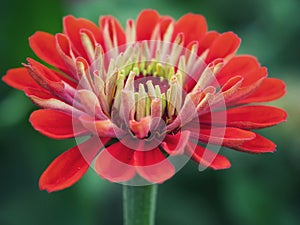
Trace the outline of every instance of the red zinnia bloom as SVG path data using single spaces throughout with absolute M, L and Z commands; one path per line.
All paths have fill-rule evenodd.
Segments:
M 232 32 L 220 33 L 213 31 L 207 31 L 207 23 L 202 15 L 186 14 L 177 21 L 167 16 L 162 16 L 152 10 L 143 10 L 135 21 L 128 20 L 125 30 L 114 17 L 106 16 L 100 18 L 99 27 L 88 20 L 71 16 L 65 17 L 63 21 L 63 33 L 53 35 L 43 32 L 36 32 L 29 40 L 30 46 L 38 57 L 56 69 L 49 68 L 30 58 L 24 67 L 9 70 L 2 80 L 9 85 L 21 90 L 37 105 L 42 109 L 34 111 L 30 117 L 30 122 L 36 130 L 51 138 L 62 139 L 87 136 L 87 140 L 68 150 L 56 158 L 49 166 L 40 178 L 40 188 L 50 192 L 60 190 L 71 186 L 83 176 L 93 161 L 97 173 L 103 178 L 116 182 L 130 181 L 135 177 L 140 177 L 149 182 L 160 183 L 174 176 L 177 157 L 188 156 L 201 165 L 215 169 L 230 168 L 230 162 L 223 156 L 212 150 L 216 146 L 224 146 L 233 149 L 253 153 L 274 152 L 275 143 L 250 130 L 272 126 L 286 120 L 286 112 L 276 107 L 250 104 L 271 101 L 279 98 L 285 94 L 285 85 L 281 80 L 267 77 L 266 67 L 261 67 L 256 58 L 249 55 L 235 55 L 241 40 Z

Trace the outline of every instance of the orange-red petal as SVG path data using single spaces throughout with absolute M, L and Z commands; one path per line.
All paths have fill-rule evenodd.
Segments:
M 98 174 L 102 177 L 112 182 L 122 182 L 127 181 L 134 177 L 136 173 L 135 169 L 133 165 L 133 158 L 134 150 L 129 149 L 120 142 L 118 142 L 103 150 L 97 157 L 95 163 L 95 169 Z
M 199 39 L 198 52 L 199 57 L 204 51 L 210 47 L 215 40 L 220 34 L 218 32 L 214 31 L 210 31 L 206 33 L 200 41 Z
M 226 32 L 217 37 L 209 49 L 209 51 L 205 61 L 207 62 L 205 63 L 209 63 L 218 58 L 225 58 L 235 53 L 237 50 L 240 44 L 240 40 L 238 36 L 232 32 Z
M 285 121 L 287 117 L 287 113 L 283 110 L 279 108 L 271 106 L 243 106 L 239 107 L 233 108 L 226 110 L 226 120 L 220 120 L 221 116 L 218 116 L 219 114 L 222 115 L 225 113 L 221 111 L 217 112 L 213 112 L 213 115 L 209 114 L 202 115 L 200 118 L 201 123 L 212 124 L 216 126 L 218 125 L 225 126 L 236 127 L 244 129 L 255 129 L 267 127 L 275 125 Z
M 194 41 L 198 41 L 203 37 L 207 30 L 207 24 L 205 18 L 201 15 L 200 15 L 189 13 L 180 18 L 175 24 L 174 29 L 173 36 L 174 40 L 180 32 L 184 34 L 184 39 L 185 41 L 184 46 L 187 46 L 190 42 Z
M 7 71 L 6 75 L 2 77 L 2 80 L 7 84 L 10 86 L 19 90 L 25 91 L 26 88 L 40 88 L 39 86 L 33 78 L 31 77 L 26 68 L 15 68 Z
M 68 70 L 60 56 L 56 48 L 56 43 L 55 36 L 45 32 L 38 31 L 29 38 L 29 43 L 31 48 L 38 57 L 53 66 L 63 71 L 64 72 L 68 73 L 69 70 Z
M 42 134 L 51 138 L 60 139 L 64 139 L 87 134 L 89 133 L 81 124 L 79 120 L 67 114 L 60 111 L 49 109 L 40 109 L 42 110 L 37 110 L 32 113 L 29 120 L 34 128 Z
M 175 168 L 163 154 L 160 150 L 159 148 L 155 148 L 155 149 L 147 151 L 135 151 L 134 155 L 135 161 L 136 169 L 140 176 L 141 176 L 146 180 L 150 182 L 157 183 L 161 183 L 169 179 L 173 176 L 175 172 Z
M 231 165 L 228 159 L 225 157 L 210 150 L 191 142 L 189 142 L 186 149 L 186 154 L 192 158 L 193 160 L 199 164 L 204 167 L 208 167 L 216 170 L 229 168 Z
M 252 56 L 248 55 L 243 55 L 239 56 L 235 56 L 229 60 L 219 72 L 216 76 L 217 79 L 220 85 L 224 84 L 230 78 L 238 75 L 243 77 L 244 79 L 243 85 L 248 85 L 258 80 L 262 77 L 267 75 L 267 71 L 265 69 L 264 74 L 260 73 L 259 74 L 260 65 L 256 58 Z
M 244 143 L 241 145 L 234 148 L 234 149 L 245 152 L 252 153 L 260 153 L 273 152 L 276 150 L 276 146 L 273 142 L 266 138 L 258 134 L 255 135 L 257 136 L 253 139 Z
M 103 44 L 102 37 L 102 35 L 100 31 L 100 28 L 98 27 L 92 22 L 86 19 L 82 18 L 76 18 L 72 16 L 66 16 L 63 21 L 64 31 L 64 33 L 68 36 L 72 43 L 72 49 L 78 54 L 76 55 L 82 56 L 87 59 L 87 55 L 82 43 L 80 31 L 84 29 L 90 31 L 98 42 L 98 43 Z
M 188 131 L 181 131 L 183 132 L 178 132 L 178 133 L 173 135 L 167 134 L 164 140 L 161 145 L 166 152 L 171 155 L 175 155 L 182 154 L 184 151 L 184 149 L 188 141 L 190 136 L 190 132 Z
M 150 40 L 155 27 L 159 21 L 160 17 L 156 10 L 144 10 L 138 15 L 136 25 L 136 40 L 139 41 L 146 40 Z
M 262 81 L 262 82 L 258 89 L 252 94 L 246 98 L 243 99 L 237 102 L 239 104 L 244 104 L 254 102 L 266 102 L 278 99 L 283 96 L 286 92 L 286 87 L 285 83 L 281 80 L 276 78 L 267 78 Z
M 90 162 L 95 156 L 101 147 L 101 145 L 96 136 L 83 143 L 70 149 L 63 153 L 54 160 L 48 167 L 41 176 L 39 181 L 39 185 L 41 190 L 45 190 L 49 192 L 58 191 L 67 188 L 71 186 L 75 183 L 85 174 L 89 167 Z
M 126 43 L 126 39 L 124 30 L 120 24 L 117 19 L 111 16 L 103 16 L 102 18 L 101 16 L 99 23 L 101 28 L 104 29 L 106 25 L 107 27 L 108 25 L 108 29 L 111 40 L 114 40 L 114 35 L 116 38 L 118 46 L 121 46 L 125 44 Z M 107 45 L 106 47 L 108 47 Z M 108 50 L 107 48 L 106 50 Z
M 253 132 L 244 130 L 242 129 L 231 127 L 217 127 L 213 128 L 208 128 L 210 129 L 204 128 L 200 128 L 199 137 L 199 141 L 206 143 L 218 145 L 222 145 L 227 147 L 231 147 L 238 146 L 245 142 L 255 138 L 255 134 Z

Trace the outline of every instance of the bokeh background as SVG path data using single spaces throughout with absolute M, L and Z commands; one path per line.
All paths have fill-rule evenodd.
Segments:
M 0 75 L 4 75 L 8 69 L 21 66 L 27 57 L 35 57 L 28 45 L 28 37 L 38 30 L 46 31 L 52 33 L 61 32 L 63 15 L 71 14 L 97 22 L 99 15 L 110 14 L 115 16 L 124 23 L 127 18 L 135 18 L 142 8 L 156 8 L 160 13 L 178 18 L 188 12 L 200 13 L 206 16 L 210 29 L 222 32 L 232 30 L 242 38 L 242 44 L 239 53 L 256 55 L 261 63 L 269 68 L 269 76 L 282 78 L 287 84 L 288 94 L 274 104 L 287 110 L 289 114 L 288 122 L 262 131 L 264 135 L 275 141 L 278 146 L 276 154 L 250 155 L 223 149 L 223 154 L 229 157 L 232 163 L 232 169 L 221 171 L 206 170 L 200 173 L 196 164 L 190 163 L 172 179 L 159 187 L 157 214 L 157 225 L 171 224 L 176 225 L 217 225 L 221 224 L 242 225 L 296 225 L 300 224 L 300 137 L 300 89 L 300 0 L 254 0 L 250 1 L 232 0 L 142 0 L 25 0 L 3 0 L 0 9 Z M 97 177 L 91 169 L 81 181 L 71 188 L 60 192 L 49 194 L 38 190 L 38 178 L 49 163 L 60 153 L 74 145 L 72 140 L 62 141 L 50 140 L 32 129 L 27 119 L 35 107 L 21 92 L 12 89 L 0 82 L 0 201 L 0 225 L 69 225 L 122 225 L 122 190 L 121 185 L 109 183 Z

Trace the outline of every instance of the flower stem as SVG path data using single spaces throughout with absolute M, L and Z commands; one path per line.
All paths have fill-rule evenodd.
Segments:
M 124 217 L 125 225 L 154 225 L 155 217 L 156 198 L 157 194 L 157 184 L 145 186 L 131 186 L 123 185 L 123 191 Z

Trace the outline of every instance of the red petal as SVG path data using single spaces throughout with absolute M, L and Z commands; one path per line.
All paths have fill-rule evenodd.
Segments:
M 231 165 L 228 159 L 225 157 L 214 152 L 204 148 L 204 147 L 197 145 L 191 142 L 189 142 L 186 149 L 186 153 L 189 157 L 190 155 L 194 161 L 205 167 L 208 167 L 216 170 L 221 169 L 226 169 L 230 167 Z
M 242 128 L 243 129 L 255 129 L 267 127 L 275 125 L 282 122 L 286 121 L 287 113 L 283 110 L 275 107 L 269 106 L 244 106 L 242 107 L 232 108 L 226 111 L 226 121 L 218 121 L 218 114 L 222 114 L 225 112 L 217 112 L 213 113 L 214 120 L 213 122 L 210 113 L 200 117 L 201 123 L 207 123 L 211 125 L 212 121 L 214 125 L 223 125 Z
M 26 65 L 28 71 L 33 79 L 42 87 L 49 91 L 55 96 L 67 102 L 72 102 L 73 100 L 67 92 L 65 88 L 65 84 L 59 76 L 58 78 L 57 73 L 56 73 L 43 65 L 37 62 L 32 59 L 28 59 L 28 61 L 30 65 Z
M 203 38 L 199 41 L 198 50 L 198 55 L 200 56 L 204 51 L 210 47 L 215 40 L 220 34 L 215 31 L 209 31 L 211 32 L 207 32 Z
M 95 169 L 98 174 L 102 177 L 112 182 L 122 182 L 127 181 L 133 178 L 136 174 L 135 169 L 133 165 L 133 158 L 134 150 L 129 149 L 120 142 L 118 142 L 110 146 L 105 149 L 100 153 L 95 162 Z
M 71 186 L 75 183 L 85 174 L 89 167 L 89 163 L 85 160 L 87 156 L 89 161 L 89 159 L 93 159 L 99 150 L 101 146 L 99 142 L 98 138 L 92 138 L 87 141 L 83 143 L 68 150 L 56 158 L 48 167 L 44 172 L 40 178 L 39 185 L 41 190 L 46 190 L 50 192 L 61 190 L 67 188 Z M 89 154 L 84 156 L 81 154 Z
M 84 113 L 83 112 L 68 104 L 60 100 L 55 97 L 50 93 L 45 90 L 34 89 L 32 88 L 27 88 L 25 91 L 26 95 L 37 105 L 41 108 L 56 109 L 54 110 L 62 111 L 75 116 L 80 116 Z
M 64 72 L 68 73 L 68 69 L 67 69 L 56 48 L 56 41 L 54 36 L 50 34 L 43 32 L 37 32 L 29 38 L 29 42 L 30 46 L 36 55 L 43 60 L 53 66 L 56 67 Z
M 162 41 L 164 36 L 164 35 L 167 30 L 167 29 L 172 22 L 174 21 L 172 17 L 165 16 L 161 16 L 160 19 L 159 23 L 160 27 L 160 32 L 161 36 L 160 37 Z
M 184 46 L 186 46 L 192 41 L 197 41 L 201 39 L 206 32 L 207 30 L 207 26 L 205 18 L 201 15 L 193 14 L 190 13 L 185 15 L 179 19 L 176 23 L 174 27 L 173 38 L 175 39 L 179 33 L 183 33 L 184 35 L 184 39 L 185 41 Z
M 286 87 L 285 83 L 282 80 L 274 78 L 265 78 L 259 88 L 252 94 L 248 97 L 238 102 L 238 103 L 242 104 L 254 102 L 265 102 L 274 100 L 278 99 L 284 95 L 285 95 L 286 91 L 285 89 Z
M 66 33 L 70 39 L 73 45 L 72 46 L 73 50 L 75 50 L 77 54 L 84 57 L 84 58 L 88 58 L 85 50 L 82 43 L 80 32 L 84 29 L 88 30 L 93 33 L 94 38 L 99 42 L 97 43 L 103 44 L 102 37 L 99 27 L 98 27 L 92 22 L 86 19 L 80 18 L 78 19 L 72 16 L 66 16 L 63 21 L 64 31 L 64 33 Z
M 87 129 L 95 134 L 99 135 L 101 137 L 116 137 L 115 130 L 116 129 L 117 131 L 117 129 L 110 119 L 102 120 L 96 120 L 92 117 L 85 115 L 81 116 L 80 115 L 79 119 L 83 126 Z
M 238 75 L 243 77 L 244 79 L 243 85 L 248 85 L 261 78 L 262 77 L 257 71 L 260 67 L 260 66 L 256 58 L 252 56 L 246 55 L 242 55 L 244 56 L 236 56 L 229 60 L 219 72 L 216 77 L 220 85 L 224 84 L 230 78 Z M 266 72 L 265 70 L 265 74 L 266 76 Z
M 146 40 L 150 40 L 155 27 L 159 21 L 160 16 L 159 15 L 155 10 L 144 10 L 137 16 L 136 29 L 137 41 Z
M 134 155 L 135 161 L 136 169 L 140 175 L 148 181 L 150 182 L 157 183 L 161 183 L 167 180 L 173 176 L 175 172 L 175 171 L 174 167 L 158 148 L 148 151 L 135 151 Z
M 7 84 L 14 88 L 18 89 L 19 90 L 25 91 L 24 89 L 29 87 L 30 88 L 40 88 L 40 87 L 32 77 L 31 77 L 26 68 L 14 68 L 16 69 L 12 69 L 8 70 L 6 75 L 2 77 L 2 80 Z
M 64 139 L 82 135 L 89 133 L 81 124 L 79 120 L 75 118 L 73 118 L 69 115 L 62 112 L 50 109 L 42 109 L 33 112 L 30 117 L 30 121 L 33 127 L 42 134 L 51 138 L 60 139 Z
M 214 128 L 206 129 L 200 128 L 199 137 L 199 141 L 206 143 L 218 145 L 222 145 L 227 147 L 231 147 L 238 146 L 245 142 L 255 138 L 255 134 L 252 132 L 241 129 L 231 127 L 228 127 L 224 128 Z
M 240 40 L 237 35 L 231 32 L 227 32 L 220 35 L 220 36 L 216 38 L 209 50 L 208 54 L 205 61 L 207 62 L 205 63 L 209 63 L 218 58 L 225 58 L 235 53 L 238 48 L 240 44 Z
M 171 135 L 167 134 L 164 140 L 161 145 L 168 154 L 173 155 L 182 154 L 184 151 L 184 149 L 188 141 L 190 136 L 190 132 L 188 131 L 184 131 L 182 132 L 178 132 L 177 134 L 173 135 Z
M 251 153 L 257 153 L 274 152 L 276 149 L 276 145 L 271 141 L 258 134 L 256 134 L 256 138 L 255 138 L 252 140 L 246 142 L 239 146 L 234 148 L 234 149 Z
M 126 38 L 125 33 L 121 25 L 120 24 L 114 17 L 110 16 L 103 16 L 102 18 L 101 16 L 99 23 L 101 28 L 103 29 L 107 23 L 108 27 L 111 40 L 114 40 L 113 36 L 116 35 L 117 42 L 118 46 L 121 46 L 125 44 L 126 42 Z

